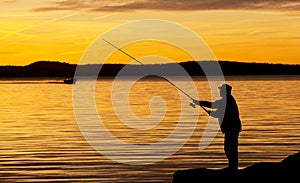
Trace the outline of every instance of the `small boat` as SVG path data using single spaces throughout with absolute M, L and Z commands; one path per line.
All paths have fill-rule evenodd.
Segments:
M 64 83 L 67 84 L 75 84 L 77 80 L 76 79 L 71 77 L 68 77 L 64 79 Z

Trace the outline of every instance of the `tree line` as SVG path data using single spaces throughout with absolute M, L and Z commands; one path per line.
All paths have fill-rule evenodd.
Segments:
M 71 64 L 63 62 L 53 61 L 38 61 L 25 66 L 0 66 L 0 77 L 21 77 L 19 78 L 28 77 L 66 77 L 73 76 L 77 68 L 80 68 L 82 75 L 92 75 L 96 73 L 100 76 L 116 76 L 126 65 L 126 71 L 124 75 L 136 75 L 140 73 L 154 73 L 161 72 L 167 75 L 182 75 L 182 72 L 178 72 L 178 64 L 183 68 L 186 73 L 191 76 L 199 76 L 224 74 L 225 76 L 232 75 L 300 75 L 300 65 L 282 64 L 258 63 L 235 62 L 231 61 L 189 61 L 183 62 L 177 64 L 173 63 L 159 64 L 135 65 L 115 64 L 89 64 L 83 65 Z M 221 73 L 217 71 L 213 72 L 217 65 L 219 65 L 221 69 Z M 206 72 L 207 68 L 212 68 L 210 72 Z

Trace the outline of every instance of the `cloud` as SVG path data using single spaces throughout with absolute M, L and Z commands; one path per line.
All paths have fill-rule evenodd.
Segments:
M 0 5 L 5 5 L 9 4 L 16 3 L 16 0 L 2 0 L 1 2 L 0 0 Z
M 15 0 L 3 0 L 0 2 L 4 4 L 9 3 L 15 3 L 17 1 Z
M 14 51 L 0 51 L 0 55 L 13 55 L 21 53 L 22 52 Z
M 100 11 L 121 11 L 144 10 L 176 10 L 180 11 L 203 10 L 274 10 L 291 11 L 295 11 L 300 10 L 300 0 L 58 0 L 55 2 L 53 2 L 47 6 L 34 9 L 36 11 L 71 10 L 77 10 Z

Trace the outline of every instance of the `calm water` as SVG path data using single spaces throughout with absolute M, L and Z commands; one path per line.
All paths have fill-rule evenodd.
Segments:
M 95 89 L 95 102 L 99 113 L 104 123 L 113 136 L 126 143 L 140 145 L 158 142 L 169 135 L 175 129 L 178 122 L 181 106 L 186 112 L 199 110 L 200 114 L 198 123 L 192 136 L 182 148 L 170 157 L 156 163 L 145 165 L 131 165 L 119 163 L 98 153 L 85 139 L 77 123 L 74 113 L 72 99 L 73 86 L 57 83 L 54 79 L 51 84 L 44 80 L 0 80 L 0 123 L 1 127 L 0 138 L 0 173 L 1 181 L 40 182 L 55 182 L 59 181 L 76 182 L 171 182 L 173 174 L 176 170 L 190 168 L 224 168 L 228 164 L 223 151 L 223 135 L 219 132 L 208 147 L 203 150 L 199 150 L 198 146 L 207 123 L 208 118 L 201 108 L 195 109 L 189 107 L 189 99 L 183 97 L 182 99 L 187 106 L 181 105 L 178 91 L 163 80 L 143 80 L 135 84 L 129 94 L 128 98 L 119 98 L 118 105 L 122 108 L 123 102 L 128 100 L 131 108 L 135 115 L 141 118 L 147 118 L 151 113 L 158 112 L 148 106 L 149 101 L 154 95 L 164 98 L 167 108 L 163 121 L 152 129 L 144 130 L 138 130 L 124 125 L 118 118 L 114 112 L 111 101 L 112 79 L 106 79 L 97 82 Z M 279 162 L 285 157 L 300 150 L 300 127 L 299 86 L 300 76 L 269 77 L 229 77 L 225 80 L 233 86 L 233 93 L 240 108 L 243 130 L 240 136 L 240 169 L 261 161 Z M 210 99 L 210 90 L 206 80 L 199 78 L 194 78 L 201 101 Z M 178 82 L 180 86 L 186 85 L 179 77 Z M 182 140 L 180 134 L 174 142 Z M 123 90 L 118 90 L 117 94 L 122 94 Z M 134 148 L 127 151 L 134 152 Z M 130 81 L 124 79 L 124 83 Z M 89 128 L 97 128 L 96 125 Z M 87 85 L 92 84 L 87 81 Z M 158 101 L 157 105 L 161 105 Z

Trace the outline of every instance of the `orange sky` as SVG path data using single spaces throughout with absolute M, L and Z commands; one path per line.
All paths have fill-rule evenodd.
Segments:
M 202 2 L 189 0 L 185 1 L 181 0 L 175 1 L 168 0 L 164 1 L 153 0 L 137 1 L 128 1 L 114 0 L 110 1 L 72 0 L 47 0 L 43 1 L 29 0 L 2 0 L 0 4 L 0 51 L 1 65 L 26 65 L 35 61 L 44 60 L 78 63 L 83 53 L 91 43 L 105 32 L 121 24 L 137 20 L 149 19 L 159 19 L 171 21 L 184 26 L 198 34 L 209 46 L 219 60 L 227 60 L 249 62 L 262 62 L 277 63 L 300 64 L 300 16 L 299 12 L 300 3 L 292 0 L 279 2 L 270 0 L 262 0 L 257 3 L 249 0 L 238 2 L 230 0 Z M 189 60 L 189 57 L 185 57 L 179 52 L 171 48 L 158 45 L 140 44 L 138 49 L 131 49 L 129 53 L 136 56 L 148 54 L 149 50 L 153 53 L 160 53 L 164 50 L 164 56 L 176 61 L 182 61 Z

